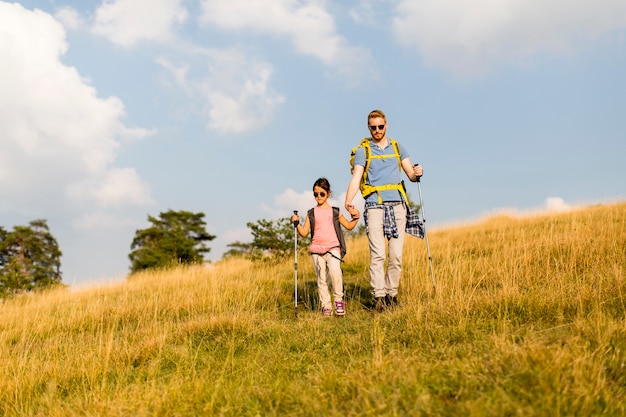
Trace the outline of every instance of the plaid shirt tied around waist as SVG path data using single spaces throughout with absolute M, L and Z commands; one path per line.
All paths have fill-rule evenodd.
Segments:
M 404 204 L 401 202 L 390 202 L 379 204 L 371 202 L 367 202 L 365 208 L 364 219 L 366 227 L 366 232 L 369 233 L 368 216 L 368 209 L 370 208 L 383 209 L 383 227 L 384 235 L 388 240 L 392 238 L 398 238 L 398 230 L 395 217 L 394 206 L 400 204 Z M 405 205 L 407 213 L 407 218 L 405 230 L 406 233 L 422 239 L 424 238 L 424 227 L 423 223 L 415 209 L 413 207 Z

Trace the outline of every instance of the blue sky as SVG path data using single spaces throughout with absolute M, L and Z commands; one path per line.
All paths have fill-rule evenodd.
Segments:
M 136 230 L 148 227 L 147 217 L 171 209 L 206 213 L 207 230 L 215 236 L 208 258 L 218 260 L 232 241 L 252 241 L 245 223 L 288 216 L 294 208 L 303 211 L 315 204 L 310 190 L 317 177 L 328 177 L 340 207 L 349 181 L 349 150 L 367 135 L 366 114 L 380 108 L 388 115 L 388 135 L 400 141 L 425 171 L 421 186 L 430 229 L 473 220 L 504 210 L 523 213 L 622 200 L 626 197 L 626 6 L 625 0 L 500 0 L 447 0 L 353 0 L 338 2 L 319 0 L 120 0 L 96 1 L 35 0 L 0 3 L 0 224 L 8 229 L 44 217 L 61 246 L 64 283 L 78 285 L 123 277 L 128 272 L 130 245 Z M 408 188 L 414 200 L 419 199 L 415 184 Z

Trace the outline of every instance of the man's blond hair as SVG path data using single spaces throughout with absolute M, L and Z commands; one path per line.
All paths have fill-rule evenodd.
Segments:
M 386 117 L 383 111 L 381 110 L 374 110 L 370 112 L 368 116 L 368 122 L 369 124 L 369 120 L 373 118 L 378 118 L 378 117 L 382 118 L 385 122 L 386 123 L 387 122 Z

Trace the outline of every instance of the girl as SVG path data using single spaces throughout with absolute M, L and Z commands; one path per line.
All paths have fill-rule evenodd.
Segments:
M 299 216 L 295 213 L 291 218 L 292 223 L 297 226 L 297 231 L 300 236 L 304 237 L 311 231 L 311 238 L 310 251 L 316 275 L 323 316 L 332 316 L 332 307 L 328 284 L 332 283 L 334 294 L 335 313 L 339 316 L 345 315 L 345 304 L 343 300 L 343 283 L 341 265 L 342 259 L 346 252 L 345 242 L 341 226 L 349 230 L 353 229 L 358 222 L 361 213 L 355 208 L 350 208 L 351 221 L 347 220 L 337 207 L 330 206 L 328 200 L 331 194 L 330 185 L 326 178 L 320 178 L 314 183 L 313 194 L 318 206 L 309 210 L 305 219 L 304 225 L 299 225 Z

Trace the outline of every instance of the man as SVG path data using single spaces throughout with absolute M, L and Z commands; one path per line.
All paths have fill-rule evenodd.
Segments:
M 351 202 L 360 188 L 366 203 L 364 215 L 370 250 L 370 282 L 373 291 L 375 311 L 380 311 L 397 303 L 397 296 L 402 266 L 402 254 L 407 216 L 407 200 L 401 177 L 401 171 L 405 172 L 410 181 L 415 182 L 423 173 L 421 166 L 413 166 L 408 154 L 404 148 L 386 135 L 388 125 L 385 114 L 380 110 L 374 110 L 368 114 L 368 126 L 371 136 L 368 140 L 364 139 L 362 145 L 358 147 L 354 156 L 353 174 L 346 193 L 345 208 L 352 214 L 354 207 Z M 387 244 L 388 246 L 388 259 L 387 272 L 384 268 Z

